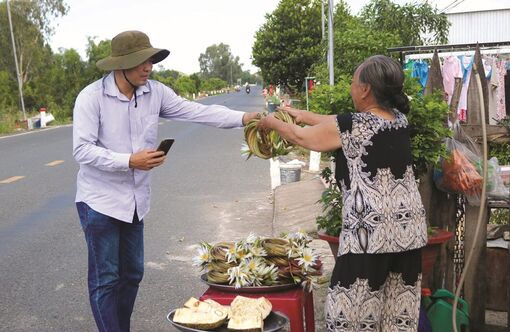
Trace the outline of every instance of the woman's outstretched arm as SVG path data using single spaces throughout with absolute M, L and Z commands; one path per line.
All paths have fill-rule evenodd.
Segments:
M 275 118 L 272 114 L 261 119 L 258 126 L 261 130 L 274 130 L 278 132 L 280 136 L 292 143 L 314 151 L 321 152 L 333 151 L 341 147 L 341 140 L 336 121 L 337 121 L 335 116 L 329 116 L 317 124 L 305 127 L 281 121 Z

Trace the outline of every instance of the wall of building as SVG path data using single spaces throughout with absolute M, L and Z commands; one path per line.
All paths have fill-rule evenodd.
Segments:
M 510 8 L 504 9 L 458 13 L 447 13 L 448 20 L 452 23 L 449 30 L 449 44 L 458 44 L 482 42 L 501 42 L 510 41 Z

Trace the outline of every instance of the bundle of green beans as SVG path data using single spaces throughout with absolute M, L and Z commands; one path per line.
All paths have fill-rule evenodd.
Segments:
M 263 159 L 267 159 L 281 155 L 285 155 L 289 153 L 293 145 L 279 135 L 276 131 L 263 132 L 257 129 L 258 123 L 262 117 L 267 116 L 268 112 L 264 112 L 262 115 L 248 122 L 244 129 L 245 137 L 249 150 L 247 159 L 254 155 Z M 275 118 L 276 118 L 287 123 L 295 124 L 295 120 L 286 111 L 279 110 L 274 113 Z

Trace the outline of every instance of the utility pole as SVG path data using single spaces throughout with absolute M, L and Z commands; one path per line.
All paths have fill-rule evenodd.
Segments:
M 22 89 L 22 84 L 21 75 L 18 64 L 17 55 L 15 44 L 11 15 L 10 10 L 9 0 L 6 0 L 6 4 L 10 31 L 12 43 L 14 57 L 15 63 L 16 73 L 18 81 L 18 85 L 21 103 L 23 115 L 23 120 L 26 120 L 26 115 L 24 101 Z
M 233 85 L 232 72 L 232 62 L 230 62 L 230 83 L 231 87 Z
M 333 44 L 333 39 L 334 33 L 333 28 L 334 6 L 334 0 L 328 0 L 328 33 L 329 41 L 328 56 L 329 78 L 329 83 L 330 85 L 334 85 L 334 67 Z
M 332 87 L 334 84 L 334 68 L 333 45 L 333 35 L 334 37 L 333 28 L 334 6 L 334 0 L 328 0 L 328 49 L 327 60 L 329 71 L 329 83 Z M 310 153 L 309 166 L 309 170 L 317 172 L 320 168 L 321 153 L 311 150 Z M 321 0 L 321 6 L 322 10 L 321 12 L 322 34 L 322 39 L 324 39 L 324 0 Z M 314 79 L 311 77 L 305 78 L 306 87 L 307 107 L 307 112 L 309 107 L 308 102 L 308 79 Z
M 321 0 L 321 24 L 322 40 L 324 40 L 325 34 L 325 23 L 324 6 L 324 0 Z

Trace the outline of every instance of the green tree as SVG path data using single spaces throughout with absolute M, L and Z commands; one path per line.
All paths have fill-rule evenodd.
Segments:
M 91 83 L 106 74 L 105 72 L 96 67 L 96 62 L 110 55 L 111 53 L 111 40 L 104 40 L 100 41 L 96 44 L 93 37 L 88 37 L 87 40 L 86 54 L 88 59 L 87 58 L 86 77 L 90 84 Z
M 198 73 L 193 73 L 195 74 L 190 75 L 190 78 L 194 81 L 195 87 L 195 89 L 197 92 L 200 91 L 202 82 Z
M 152 72 L 157 73 L 158 77 L 162 78 L 166 78 L 170 77 L 176 80 L 181 76 L 181 73 L 175 70 L 165 69 L 164 68 L 164 67 L 158 64 L 158 68 Z
M 68 11 L 68 7 L 63 0 L 29 0 L 21 1 L 10 1 L 10 3 L 13 31 L 17 53 L 17 58 L 22 79 L 22 83 L 27 83 L 38 70 L 46 65 L 45 61 L 51 53 L 51 50 L 47 44 L 47 40 L 51 35 L 53 31 L 50 23 L 53 18 L 65 15 Z M 0 29 L 0 68 L 6 68 L 12 79 L 17 80 L 7 13 L 6 1 L 0 3 L 0 26 L 5 28 Z
M 281 0 L 277 8 L 270 14 L 266 15 L 266 21 L 256 33 L 252 51 L 254 65 L 260 68 L 265 82 L 276 84 L 284 84 L 290 86 L 302 86 L 304 79 L 307 75 L 312 64 L 319 60 L 322 54 L 321 43 L 321 5 L 319 0 Z
M 372 0 L 369 4 L 364 7 L 361 13 L 361 17 L 368 27 L 376 31 L 383 31 L 398 34 L 403 46 L 431 44 L 444 44 L 448 42 L 448 29 L 450 25 L 445 14 L 434 8 L 426 1 L 419 3 L 409 3 L 401 6 L 389 0 Z
M 349 7 L 344 1 L 340 1 L 335 8 L 334 25 L 334 64 L 335 82 L 342 75 L 352 75 L 356 67 L 367 58 L 376 54 L 387 54 L 387 47 L 403 45 L 420 45 L 429 40 L 420 38 L 421 34 L 429 33 L 435 36 L 434 42 L 444 42 L 448 32 L 448 22 L 445 15 L 437 12 L 426 3 L 420 4 L 409 4 L 402 6 L 397 5 L 387 0 L 372 0 L 363 10 L 360 17 L 351 15 Z M 314 64 L 312 71 L 319 81 L 326 83 L 329 75 L 327 65 L 325 61 L 326 45 L 324 45 L 323 56 L 320 60 Z
M 239 57 L 234 57 L 231 52 L 230 46 L 222 43 L 209 46 L 204 53 L 201 53 L 199 57 L 200 68 L 200 72 L 203 78 L 207 79 L 209 78 L 216 77 L 230 83 L 235 82 L 242 72 L 241 64 L 239 62 Z
M 378 31 L 368 28 L 358 17 L 348 16 L 339 5 L 340 10 L 336 10 L 335 21 L 339 23 L 334 25 L 334 75 L 336 83 L 342 75 L 352 75 L 357 66 L 367 58 L 376 54 L 386 54 L 388 45 L 400 45 L 400 40 L 398 35 L 388 32 L 382 31 Z M 317 79 L 324 83 L 329 81 L 329 71 L 325 59 L 314 64 L 312 71 Z M 342 21 L 338 18 L 344 18 Z
M 0 112 L 7 110 L 14 110 L 14 108 L 17 103 L 17 86 L 10 76 L 8 71 L 2 70 L 0 73 Z
M 191 78 L 188 76 L 181 76 L 176 80 L 175 84 L 181 96 L 185 96 L 189 97 L 191 94 L 196 93 L 198 92 L 196 88 L 195 81 Z
M 45 68 L 26 86 L 26 103 L 30 105 L 32 109 L 38 109 L 43 106 L 56 117 L 57 121 L 66 122 L 72 118 L 72 113 L 75 99 L 80 90 L 88 83 L 84 74 L 86 65 L 81 59 L 77 51 L 73 49 L 66 50 L 62 48 L 59 53 L 53 54 L 47 59 Z
M 200 90 L 206 91 L 219 90 L 227 86 L 227 82 L 218 78 L 212 78 L 205 80 L 202 84 L 202 89 Z
M 309 105 L 310 111 L 320 114 L 340 114 L 350 112 L 354 112 L 354 107 L 350 93 L 351 76 L 345 75 L 341 75 L 335 85 L 322 84 L 315 87 L 310 94 Z

